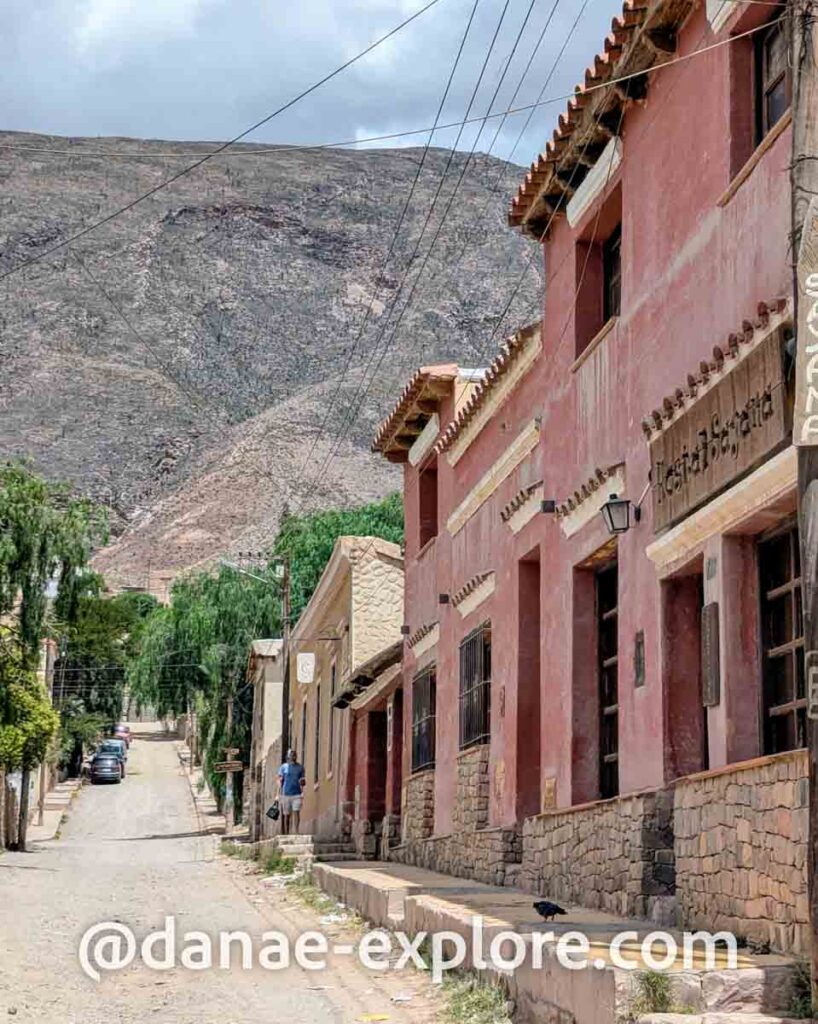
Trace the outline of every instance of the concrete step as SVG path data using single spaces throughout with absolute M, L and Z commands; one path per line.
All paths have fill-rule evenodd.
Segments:
M 315 859 L 321 862 L 329 863 L 342 862 L 348 862 L 357 861 L 361 859 L 359 854 L 354 851 L 348 851 L 344 852 L 333 852 L 329 853 L 317 852 L 315 855 Z
M 636 1024 L 798 1024 L 795 1020 L 790 1018 L 751 1013 L 706 1013 L 702 1015 L 696 1014 L 656 1013 L 638 1016 Z
M 356 853 L 355 849 L 353 845 L 349 843 L 339 842 L 326 842 L 318 841 L 313 844 L 315 850 L 317 854 L 345 853 Z

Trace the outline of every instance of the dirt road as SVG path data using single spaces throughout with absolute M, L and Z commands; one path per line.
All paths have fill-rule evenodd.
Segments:
M 434 1017 L 434 1001 L 424 980 L 410 972 L 398 979 L 364 970 L 355 958 L 334 959 L 328 971 L 314 972 L 295 967 L 274 973 L 258 968 L 194 972 L 178 967 L 166 972 L 153 971 L 137 961 L 120 972 L 104 974 L 98 983 L 85 976 L 79 965 L 78 948 L 85 929 L 102 921 L 122 922 L 132 929 L 139 941 L 146 933 L 164 927 L 166 916 L 175 916 L 178 935 L 195 930 L 209 934 L 240 929 L 260 938 L 264 931 L 278 930 L 293 938 L 304 930 L 319 926 L 316 917 L 281 894 L 260 898 L 258 885 L 246 882 L 217 853 L 217 838 L 200 834 L 187 780 L 178 764 L 173 742 L 162 734 L 138 734 L 131 748 L 128 778 L 121 784 L 84 788 L 59 839 L 41 844 L 30 853 L 0 855 L 0 1019 L 19 1024 L 97 1024 L 101 1022 L 189 1024 L 352 1024 L 356 1021 L 388 1020 L 392 1024 L 423 1024 Z M 392 995 L 409 992 L 412 1002 L 392 1003 Z

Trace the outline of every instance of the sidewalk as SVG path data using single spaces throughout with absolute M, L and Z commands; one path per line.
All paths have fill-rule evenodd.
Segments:
M 614 936 L 623 932 L 637 932 L 638 941 L 622 944 L 624 958 L 636 960 L 642 939 L 657 928 L 650 922 L 616 917 L 600 911 L 567 907 L 568 914 L 551 924 L 541 920 L 531 906 L 535 897 L 517 890 L 460 879 L 409 866 L 380 862 L 350 862 L 342 864 L 315 863 L 312 868 L 314 881 L 329 894 L 359 912 L 368 922 L 410 935 L 448 931 L 462 935 L 470 945 L 474 916 L 483 917 L 484 950 L 488 950 L 492 937 L 502 931 L 516 932 L 530 945 L 534 932 L 552 932 L 557 936 L 574 930 L 587 935 L 591 946 L 590 963 L 594 966 L 578 971 L 559 965 L 552 945 L 547 946 L 542 968 L 535 970 L 528 959 L 513 975 L 488 967 L 486 973 L 505 986 L 516 1005 L 520 1024 L 609 1024 L 628 1019 L 634 993 L 632 973 L 613 966 L 610 961 L 610 943 Z M 780 1024 L 789 1005 L 792 961 L 780 956 L 752 956 L 739 951 L 738 969 L 726 970 L 723 963 L 710 971 L 697 962 L 693 970 L 671 967 L 669 976 L 675 1002 L 688 1008 L 684 1016 L 652 1014 L 637 1018 L 645 1024 L 680 1021 L 684 1024 Z M 682 950 L 682 932 L 671 931 Z
M 202 833 L 206 835 L 226 833 L 226 823 L 224 815 L 219 812 L 216 801 L 207 785 L 202 767 L 191 766 L 190 750 L 182 740 L 174 744 L 181 766 L 190 786 L 191 795 Z
M 83 779 L 68 779 L 59 783 L 50 791 L 46 795 L 44 805 L 43 825 L 37 824 L 38 812 L 35 806 L 27 830 L 27 843 L 43 842 L 57 838 L 64 817 L 68 812 L 74 800 L 82 789 Z

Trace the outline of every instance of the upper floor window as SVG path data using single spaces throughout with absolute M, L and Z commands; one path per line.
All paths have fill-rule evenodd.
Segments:
M 438 533 L 438 504 L 437 463 L 433 461 L 422 468 L 419 473 L 418 480 L 418 495 L 419 547 L 423 548 Z
M 603 319 L 606 323 L 611 317 L 620 315 L 621 305 L 621 226 L 618 226 L 602 246 L 603 268 Z
M 623 270 L 622 265 L 622 189 L 618 184 L 602 203 L 601 208 L 577 238 L 575 255 L 576 299 L 574 306 L 575 352 L 577 358 L 593 343 L 603 337 L 603 329 L 620 315 L 621 309 Z
M 792 82 L 789 62 L 788 43 L 784 20 L 779 17 L 758 35 L 756 46 L 756 141 L 760 142 L 781 119 L 790 107 L 792 95 Z
M 476 744 L 488 742 L 490 735 L 491 646 L 491 623 L 484 623 L 465 638 L 460 647 L 460 750 Z

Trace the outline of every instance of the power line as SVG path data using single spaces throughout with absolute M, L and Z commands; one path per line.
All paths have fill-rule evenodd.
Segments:
M 435 131 L 435 127 L 439 122 L 467 41 L 480 1 L 474 0 L 474 2 L 440 101 L 435 119 L 435 126 L 431 129 L 413 180 L 408 197 L 402 209 L 389 246 L 376 279 L 377 283 L 383 277 L 395 247 L 398 237 L 417 187 Z M 314 452 L 320 438 L 324 433 L 337 398 L 340 393 L 355 352 L 368 322 L 380 289 L 379 285 L 373 294 L 358 332 L 348 351 L 341 375 L 328 405 L 321 425 L 313 440 L 309 451 L 299 472 L 298 485 L 302 482 L 305 470 Z
M 180 170 L 121 207 L 62 241 L 54 244 L 42 252 L 23 261 L 0 275 L 1 280 L 43 259 L 132 209 L 160 191 L 197 169 L 210 160 L 283 113 L 370 53 L 437 4 L 441 0 L 428 0 L 425 6 L 338 67 L 279 107 L 212 151 L 205 154 L 188 166 Z
M 411 255 L 408 261 L 399 286 L 384 320 L 383 326 L 375 337 L 369 359 L 364 368 L 362 379 L 355 391 L 355 396 L 360 394 L 368 372 L 381 341 L 389 326 L 390 319 L 397 306 L 435 208 L 454 158 L 455 149 L 462 136 L 464 128 L 475 102 L 509 6 L 509 0 L 506 0 L 501 13 L 475 85 L 472 91 L 466 112 L 466 118 L 460 128 L 439 181 Z M 353 412 L 351 420 L 348 416 L 341 427 L 334 447 L 330 447 L 317 472 L 310 488 L 298 508 L 302 510 L 311 497 L 324 470 L 333 459 L 356 417 L 357 412 Z M 440 230 L 439 226 L 431 245 L 433 246 Z M 411 301 L 414 290 L 414 284 L 407 303 Z M 505 65 L 507 71 L 511 56 Z M 350 409 L 354 408 L 354 397 Z M 496 90 L 491 102 L 496 98 Z

